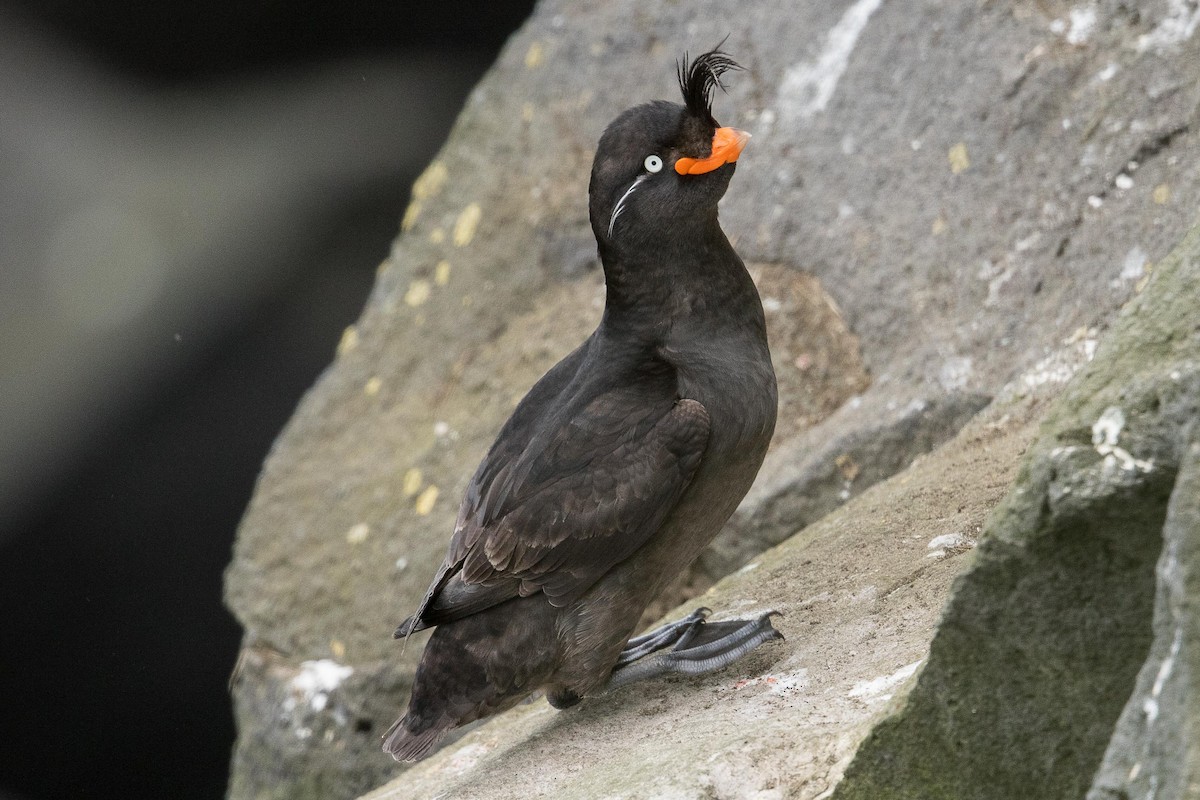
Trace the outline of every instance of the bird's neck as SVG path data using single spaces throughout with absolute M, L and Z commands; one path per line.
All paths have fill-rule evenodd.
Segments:
M 663 342 L 683 323 L 690 328 L 696 325 L 719 336 L 729 327 L 761 326 L 762 308 L 755 286 L 741 261 L 714 218 L 711 223 L 650 241 L 644 240 L 633 246 L 601 249 L 607 292 L 604 322 L 608 327 L 651 341 Z

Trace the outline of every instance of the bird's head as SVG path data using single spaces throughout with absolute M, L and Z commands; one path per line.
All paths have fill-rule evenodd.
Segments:
M 749 134 L 717 123 L 710 109 L 715 88 L 722 87 L 721 74 L 742 68 L 717 48 L 688 62 L 685 56 L 678 69 L 683 105 L 660 100 L 631 108 L 612 121 L 601 137 L 592 169 L 589 191 L 591 223 L 602 253 L 630 248 L 643 250 L 666 237 L 685 237 L 705 226 L 715 224 L 717 203 L 724 194 Z

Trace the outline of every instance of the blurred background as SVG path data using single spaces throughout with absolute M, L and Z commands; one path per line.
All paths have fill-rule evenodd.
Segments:
M 532 0 L 425 2 L 204 0 L 182 3 L 105 3 L 94 0 L 0 0 L 0 609 L 0 798 L 211 798 L 223 796 L 234 731 L 226 685 L 241 633 L 221 604 L 221 582 L 236 527 L 270 443 L 333 353 L 343 328 L 355 320 L 398 227 L 411 182 L 440 146 L 468 92 L 531 10 Z

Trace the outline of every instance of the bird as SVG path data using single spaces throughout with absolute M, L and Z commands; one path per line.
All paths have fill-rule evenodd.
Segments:
M 465 491 L 448 549 L 417 609 L 394 632 L 397 639 L 433 627 L 415 672 L 408 709 L 383 736 L 383 749 L 399 761 L 420 761 L 454 728 L 506 710 L 539 690 L 559 710 L 634 681 L 670 672 L 696 674 L 723 667 L 766 641 L 783 638 L 771 623 L 772 610 L 749 620 L 709 621 L 707 607 L 641 636 L 631 638 L 646 606 L 715 537 L 749 489 L 764 459 L 775 425 L 778 399 L 762 304 L 751 276 L 718 223 L 718 202 L 725 194 L 750 134 L 718 124 L 712 113 L 713 95 L 725 74 L 742 69 L 720 46 L 676 65 L 683 104 L 658 99 L 621 113 L 600 136 L 589 180 L 589 214 L 606 284 L 605 309 L 595 332 L 536 382 L 502 427 Z

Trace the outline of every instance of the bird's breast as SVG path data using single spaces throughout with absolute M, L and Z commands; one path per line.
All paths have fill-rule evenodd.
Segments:
M 674 358 L 681 396 L 697 400 L 705 407 L 710 416 L 711 430 L 707 457 L 726 449 L 742 451 L 749 450 L 764 453 L 773 433 L 777 414 L 777 391 L 776 380 L 765 341 L 740 342 L 725 340 L 711 340 L 698 346 L 675 352 Z

